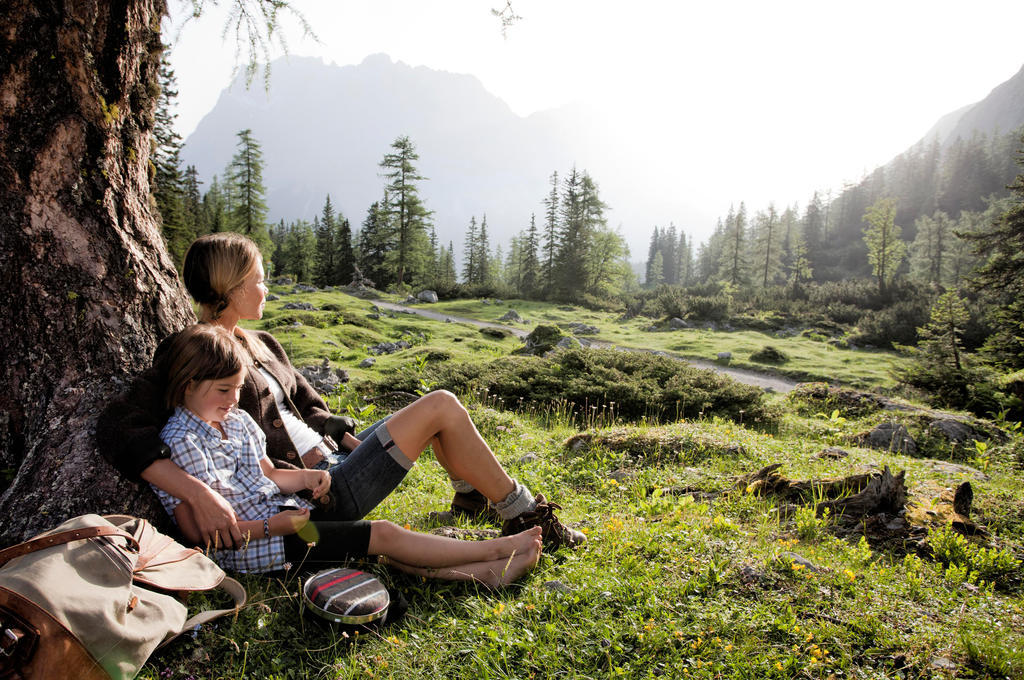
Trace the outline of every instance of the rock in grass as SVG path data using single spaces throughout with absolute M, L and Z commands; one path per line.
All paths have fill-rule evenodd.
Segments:
M 419 301 L 427 303 L 438 303 L 438 297 L 436 292 L 432 290 L 423 290 L 418 293 L 416 297 Z
M 724 363 L 729 363 L 732 357 L 732 353 L 728 351 L 723 351 L 717 353 L 716 357 L 719 362 Z
M 861 445 L 877 449 L 909 455 L 914 455 L 917 451 L 917 444 L 905 426 L 895 421 L 888 421 L 880 424 L 873 429 L 857 436 L 857 440 Z
M 319 311 L 316 307 L 310 303 L 306 302 L 290 302 L 283 305 L 282 309 L 290 310 L 313 311 Z
M 359 363 L 359 368 L 368 368 L 374 366 L 376 362 L 376 359 L 372 357 L 367 357 Z
M 789 563 L 800 565 L 812 572 L 819 573 L 827 571 L 827 570 L 817 566 L 809 560 L 797 553 L 793 552 L 783 552 L 780 556 L 781 559 Z
M 815 458 L 822 459 L 829 459 L 838 460 L 849 456 L 850 453 L 839 447 L 831 446 L 825 448 L 815 456 Z
M 508 329 L 493 327 L 481 327 L 479 331 L 484 336 L 500 340 L 511 336 L 513 334 Z
M 562 331 L 556 326 L 548 324 L 540 324 L 525 338 L 525 346 L 517 351 L 521 354 L 542 355 L 553 349 L 560 340 L 565 337 Z
M 497 320 L 504 322 L 521 323 L 525 323 L 525 321 L 519 314 L 516 310 L 511 309 Z
M 551 580 L 545 582 L 543 585 L 548 591 L 565 594 L 569 594 L 573 592 L 573 588 L 562 582 L 557 580 Z
M 300 372 L 318 393 L 325 394 L 329 394 L 334 391 L 343 383 L 348 382 L 349 377 L 346 371 L 340 368 L 336 369 L 331 369 L 328 359 L 325 358 L 320 365 L 306 366 L 299 368 Z

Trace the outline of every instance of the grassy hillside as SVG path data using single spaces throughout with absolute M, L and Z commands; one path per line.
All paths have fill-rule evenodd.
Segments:
M 1018 429 L 999 439 L 991 424 L 978 423 L 974 440 L 953 447 L 929 428 L 936 414 L 821 387 L 760 398 L 778 417 L 769 428 L 711 415 L 657 425 L 644 418 L 573 419 L 568 409 L 534 407 L 511 412 L 491 394 L 466 394 L 474 421 L 512 474 L 563 506 L 560 516 L 589 535 L 585 547 L 543 556 L 537 570 L 500 592 L 411 578 L 377 564 L 365 565 L 409 598 L 409 613 L 394 626 L 362 632 L 334 630 L 300 614 L 297 580 L 246 578 L 252 601 L 235 619 L 207 627 L 152 659 L 140 678 L 352 678 L 361 677 L 442 678 L 861 678 L 1024 677 L 1024 603 L 1019 560 L 1024 552 L 1024 499 L 1019 482 L 1024 446 Z M 366 383 L 379 371 L 432 362 L 466 362 L 503 356 L 520 343 L 486 338 L 475 328 L 408 317 L 367 319 L 368 302 L 319 292 L 302 298 L 328 312 L 290 312 L 271 302 L 262 325 L 273 329 L 298 364 L 328 358 Z M 775 462 L 782 479 L 800 481 L 905 471 L 908 511 L 873 514 L 851 523 L 848 517 L 815 513 L 815 504 L 828 500 L 816 490 L 795 498 L 749 476 Z M 446 509 L 451 493 L 443 472 L 426 453 L 397 492 L 372 514 L 427 531 L 440 526 L 430 513 Z M 884 385 L 882 362 L 899 360 L 890 355 L 835 349 L 822 352 L 834 363 L 815 365 L 814 340 L 765 337 L 810 374 L 844 378 L 843 365 L 863 370 L 852 383 Z M 681 343 L 700 331 L 645 333 L 639 321 L 620 322 L 598 314 L 515 303 L 518 311 L 530 321 L 576 321 L 600 326 L 602 339 Z M 864 447 L 857 435 L 888 421 L 903 423 L 920 446 L 914 456 Z M 968 520 L 986 533 L 967 539 L 950 530 L 952 489 L 969 480 L 975 497 Z M 372 421 L 384 410 L 363 400 L 364 390 L 349 386 L 330 398 L 331 407 Z M 356 369 L 370 343 L 397 340 L 405 330 L 417 337 L 411 349 L 381 358 L 373 369 Z M 448 313 L 494 320 L 508 309 L 475 303 L 450 303 Z M 697 354 L 760 340 L 708 333 Z M 471 534 L 493 532 L 493 525 L 458 522 L 456 528 Z

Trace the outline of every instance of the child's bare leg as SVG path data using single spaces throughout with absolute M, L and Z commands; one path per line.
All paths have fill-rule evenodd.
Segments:
M 525 554 L 541 548 L 541 527 L 534 527 L 515 535 L 480 541 L 468 541 L 407 530 L 391 522 L 377 520 L 372 523 L 368 553 L 376 555 L 384 555 L 404 564 L 436 568 L 507 559 L 514 554 Z
M 438 568 L 418 567 L 403 563 L 389 558 L 387 563 L 404 572 L 424 577 L 445 580 L 473 580 L 493 588 L 504 586 L 516 581 L 536 566 L 540 552 L 540 546 L 528 553 L 517 554 L 505 559 L 480 562 Z

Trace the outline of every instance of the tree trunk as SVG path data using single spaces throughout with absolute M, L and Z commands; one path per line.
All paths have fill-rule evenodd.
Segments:
M 4 0 L 0 9 L 0 253 L 0 279 L 4 292 L 0 306 L 0 334 L 6 347 L 0 397 L 0 545 L 13 542 L 80 513 L 113 511 L 162 516 L 150 492 L 126 481 L 97 454 L 93 436 L 96 415 L 127 378 L 147 365 L 158 340 L 193 320 L 192 312 L 163 243 L 149 191 L 150 153 L 161 43 L 159 31 L 165 0 Z

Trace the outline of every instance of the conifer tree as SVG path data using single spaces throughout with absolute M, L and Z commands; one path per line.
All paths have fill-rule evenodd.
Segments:
M 185 211 L 183 179 L 180 164 L 181 139 L 173 127 L 176 116 L 172 110 L 177 93 L 176 80 L 167 55 L 161 58 L 159 72 L 160 91 L 154 117 L 154 134 L 155 148 L 152 157 L 154 173 L 151 189 L 162 221 L 162 230 L 168 250 L 177 267 L 181 267 L 185 252 L 195 236 L 194 226 L 190 224 Z
M 674 223 L 670 222 L 669 226 L 664 233 L 661 245 L 661 249 L 663 256 L 663 274 L 665 283 L 672 285 L 679 284 L 677 243 L 678 237 L 677 230 Z
M 906 243 L 900 239 L 901 228 L 895 224 L 896 200 L 889 198 L 882 198 L 875 202 L 864 215 L 864 220 L 867 224 L 864 231 L 864 240 L 868 250 L 868 256 L 872 269 L 872 275 L 876 277 L 880 297 L 885 296 L 889 286 L 896 276 L 899 266 L 903 260 L 906 249 Z
M 261 147 L 254 137 L 251 129 L 245 129 L 237 133 L 238 140 L 236 152 L 226 172 L 230 199 L 228 215 L 231 230 L 243 233 L 257 243 L 265 254 L 270 251 L 270 240 L 266 220 L 267 214 L 266 189 L 263 183 L 263 160 Z
M 427 179 L 418 174 L 415 163 L 419 158 L 414 145 L 408 136 L 400 136 L 391 144 L 392 152 L 386 154 L 378 166 L 383 170 L 382 175 L 387 181 L 386 198 L 382 206 L 394 226 L 395 248 L 388 259 L 395 273 L 395 281 L 400 286 L 407 281 L 411 282 L 424 274 L 426 269 L 428 244 L 427 231 L 431 213 L 425 207 L 419 195 L 417 182 Z
M 943 285 L 948 282 L 950 264 L 949 253 L 953 239 L 953 223 L 945 212 L 937 211 L 932 216 L 922 215 L 915 220 L 916 236 L 910 247 L 910 274 L 919 280 L 938 285 Z
M 492 267 L 489 239 L 487 231 L 487 223 L 486 214 L 484 214 L 480 223 L 475 246 L 477 267 L 476 275 L 477 280 L 474 282 L 482 285 L 490 285 L 494 276 L 493 265 Z
M 288 234 L 288 230 L 282 218 L 279 222 L 271 226 L 269 233 L 271 241 L 271 256 L 269 264 L 266 271 L 267 276 L 273 275 L 277 276 L 284 275 L 287 257 L 286 252 L 286 241 Z
M 311 282 L 315 273 L 316 259 L 315 255 L 316 243 L 316 236 L 310 223 L 304 220 L 299 220 L 289 225 L 284 246 L 286 272 L 294 277 L 297 282 Z
M 316 247 L 314 267 L 314 281 L 317 286 L 323 287 L 340 283 L 339 281 L 335 280 L 337 247 L 336 241 L 337 235 L 337 225 L 335 212 L 328 193 L 320 217 L 314 220 L 313 227 L 316 239 Z
M 739 210 L 735 212 L 731 209 L 729 215 L 726 220 L 721 259 L 721 275 L 724 281 L 735 287 L 740 287 L 748 283 L 747 259 L 746 255 L 747 245 L 746 206 L 741 201 Z
M 779 244 L 779 232 L 778 217 L 774 204 L 769 204 L 767 211 L 758 213 L 755 226 L 755 248 L 758 258 L 760 272 L 761 286 L 766 289 L 774 279 L 781 269 L 781 248 Z
M 203 222 L 206 228 L 206 233 L 216 233 L 228 230 L 227 198 L 223 188 L 216 175 L 212 179 L 208 190 L 203 197 L 202 206 Z
M 535 216 L 531 212 L 530 225 L 523 240 L 521 249 L 522 255 L 520 290 L 523 296 L 529 298 L 537 295 L 540 278 L 540 264 L 538 256 L 539 239 Z
M 448 287 L 452 287 L 456 285 L 457 278 L 454 260 L 454 251 L 453 244 L 450 240 L 447 250 L 442 255 L 441 281 Z
M 802 223 L 802 237 L 805 250 L 805 256 L 813 269 L 819 269 L 824 260 L 824 236 L 825 222 L 823 208 L 819 194 L 815 191 L 806 208 Z
M 202 205 L 202 197 L 200 189 L 200 182 L 195 166 L 188 165 L 183 176 L 183 196 L 185 219 L 190 230 L 196 237 L 208 233 L 209 229 L 205 222 L 205 212 Z
M 550 180 L 551 190 L 544 201 L 545 211 L 543 255 L 541 287 L 546 297 L 551 294 L 555 285 L 555 277 L 556 257 L 558 250 L 558 237 L 559 223 L 558 218 L 561 206 L 561 199 L 559 193 L 559 180 L 558 171 L 553 171 Z
M 429 244 L 429 256 L 428 277 L 429 281 L 434 282 L 439 279 L 440 255 L 438 248 L 438 241 L 435 227 L 432 223 L 430 227 Z
M 351 227 L 349 220 L 339 215 L 336 219 L 337 225 L 337 237 L 335 241 L 335 268 L 333 276 L 336 285 L 347 285 L 354 279 L 355 273 L 354 266 L 356 261 L 355 257 Z
M 692 251 L 691 240 L 688 240 L 684 231 L 679 230 L 679 241 L 676 249 L 677 257 L 676 270 L 678 279 L 677 283 L 682 286 L 688 285 L 692 276 Z
M 475 216 L 471 216 L 471 220 L 464 239 L 463 281 L 469 285 L 474 285 L 478 283 L 479 273 L 477 241 L 478 243 L 478 231 Z
M 663 266 L 664 258 L 663 253 L 660 249 L 655 251 L 653 259 L 649 264 L 647 276 L 648 276 L 647 283 L 649 287 L 656 287 L 664 283 Z
M 996 309 L 992 321 L 996 331 L 986 340 L 984 348 L 986 356 L 999 366 L 1013 370 L 1024 368 L 1024 256 L 1024 174 L 1019 174 L 1011 186 L 1012 198 L 1009 208 L 995 218 L 989 228 L 963 235 L 973 242 L 977 255 L 985 260 L 973 278 L 973 287 L 991 297 Z
M 657 285 L 653 273 L 654 261 L 657 254 L 661 253 L 659 227 L 655 225 L 650 242 L 645 272 L 645 283 L 649 286 Z M 659 281 L 663 278 L 663 254 L 662 257 L 662 264 L 659 268 L 657 277 Z
M 387 258 L 388 254 L 393 251 L 395 244 L 395 233 L 387 215 L 380 202 L 374 202 L 369 208 L 359 233 L 358 262 L 359 267 L 364 276 L 373 282 L 377 288 L 383 289 L 390 279 Z

